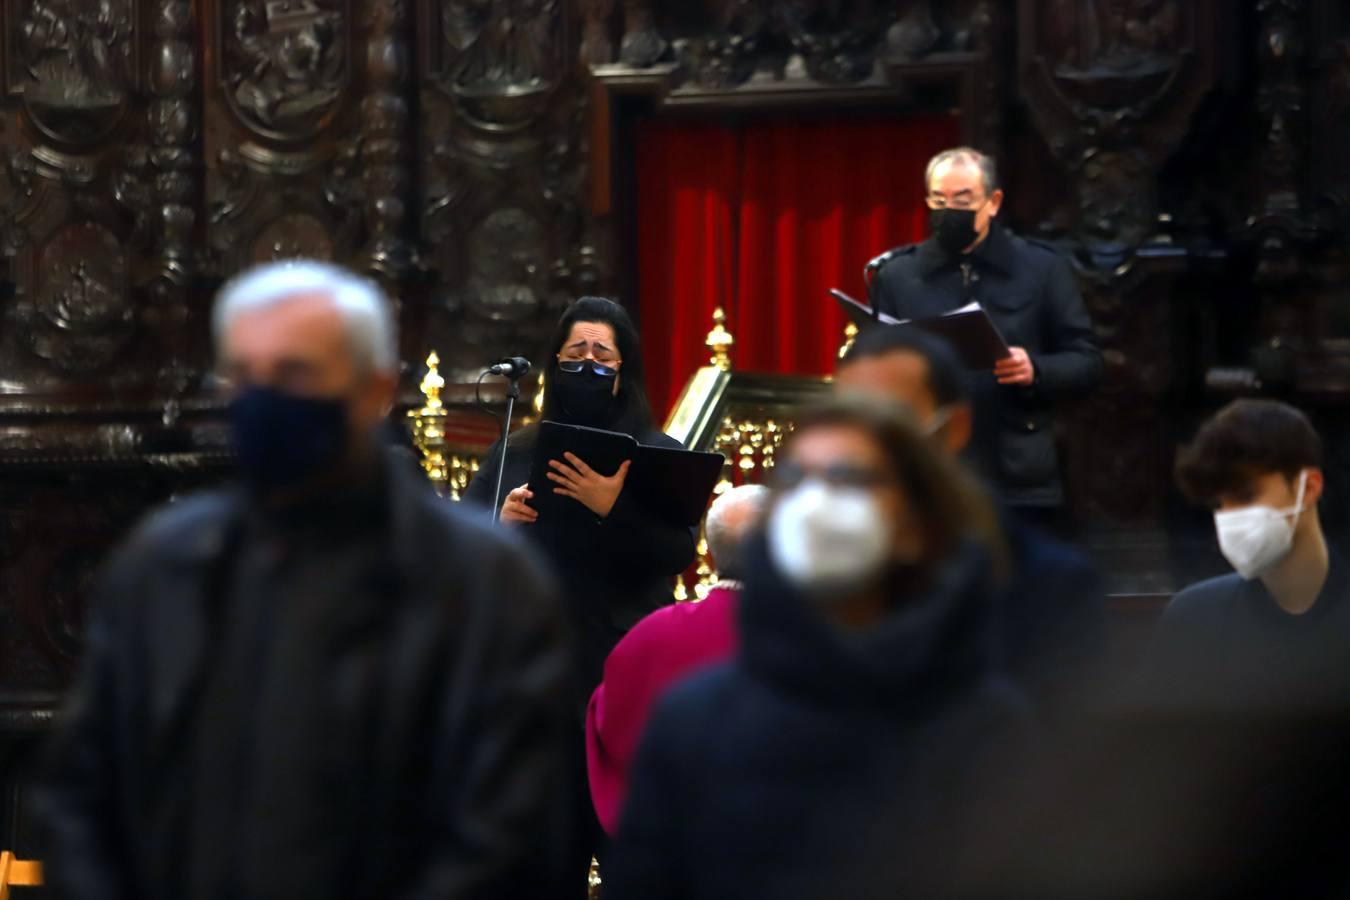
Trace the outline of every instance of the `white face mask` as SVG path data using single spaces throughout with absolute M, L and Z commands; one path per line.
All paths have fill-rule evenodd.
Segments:
M 1214 517 L 1221 552 L 1242 578 L 1252 580 L 1262 575 L 1285 558 L 1291 550 L 1296 526 L 1303 507 L 1307 476 L 1306 471 L 1301 474 L 1295 505 L 1281 511 L 1261 504 L 1225 512 L 1216 513 Z
M 780 499 L 769 518 L 767 533 L 771 555 L 780 569 L 794 585 L 808 591 L 838 590 L 860 586 L 880 572 L 887 563 L 893 539 L 891 526 L 870 492 L 857 488 L 833 487 L 817 479 L 807 479 Z

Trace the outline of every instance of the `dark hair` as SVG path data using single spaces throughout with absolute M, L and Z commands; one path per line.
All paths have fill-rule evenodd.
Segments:
M 1322 441 L 1304 413 L 1289 404 L 1267 399 L 1242 399 L 1229 404 L 1202 425 L 1193 441 L 1178 453 L 1175 470 L 1177 483 L 1185 495 L 1195 502 L 1214 507 L 1222 495 L 1240 491 L 1258 477 L 1277 472 L 1292 480 L 1302 469 L 1321 467 L 1323 458 Z
M 970 404 L 971 392 L 967 370 L 948 342 L 940 337 L 913 327 L 895 326 L 876 326 L 863 331 L 857 336 L 839 364 L 841 369 L 859 360 L 879 357 L 895 353 L 909 353 L 924 359 L 927 368 L 926 381 L 936 406 L 941 407 L 958 404 Z
M 580 322 L 610 325 L 615 334 L 616 349 L 622 361 L 617 399 L 621 410 L 611 429 L 638 436 L 653 428 L 653 418 L 646 390 L 645 375 L 638 332 L 631 318 L 621 305 L 607 298 L 584 296 L 571 303 L 562 314 L 549 345 L 549 353 L 543 368 L 543 401 L 541 418 L 545 420 L 559 416 L 554 384 L 557 368 L 556 357 L 563 347 L 574 325 Z
M 922 431 L 907 408 L 883 397 L 843 393 L 810 408 L 796 418 L 793 434 L 779 458 L 786 459 L 794 442 L 811 429 L 834 426 L 853 427 L 867 434 L 881 447 L 925 532 L 926 564 L 932 564 L 953 552 L 962 540 L 972 538 L 984 544 L 993 559 L 996 575 L 1002 579 L 1007 573 L 1007 550 L 994 509 L 987 495 L 957 461 L 940 450 Z

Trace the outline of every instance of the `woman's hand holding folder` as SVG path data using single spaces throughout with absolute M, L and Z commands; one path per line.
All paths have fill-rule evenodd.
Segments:
M 538 512 L 526 503 L 535 496 L 526 485 L 521 485 L 508 493 L 500 514 L 500 521 L 521 524 L 531 524 L 538 519 Z
M 614 475 L 608 477 L 599 475 L 575 454 L 568 452 L 563 455 L 566 462 L 550 459 L 548 478 L 557 485 L 552 492 L 577 501 L 601 518 L 606 518 L 613 508 L 623 488 L 632 460 L 624 460 Z

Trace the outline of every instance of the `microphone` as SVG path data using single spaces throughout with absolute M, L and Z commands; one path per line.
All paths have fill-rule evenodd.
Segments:
M 504 376 L 514 380 L 524 377 L 529 371 L 531 367 L 530 361 L 522 357 L 509 357 L 488 368 L 487 374 Z

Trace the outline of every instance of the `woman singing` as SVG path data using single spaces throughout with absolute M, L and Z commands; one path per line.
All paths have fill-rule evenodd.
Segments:
M 572 454 L 550 462 L 549 489 L 585 507 L 590 512 L 584 528 L 549 529 L 531 504 L 534 495 L 527 485 L 535 444 L 535 429 L 530 427 L 511 437 L 502 484 L 512 487 L 501 508 L 501 521 L 522 529 L 548 556 L 569 603 L 581 645 L 581 697 L 586 698 L 600 680 L 605 657 L 631 625 L 671 598 L 671 577 L 683 571 L 695 558 L 694 530 L 673 525 L 623 489 L 630 464 L 626 463 L 611 477 L 601 476 Z M 553 357 L 544 375 L 543 419 L 625 433 L 643 444 L 680 448 L 680 444 L 655 428 L 647 401 L 637 332 L 627 312 L 615 302 L 597 297 L 582 297 L 564 311 L 550 347 Z M 499 447 L 494 445 L 463 499 L 489 506 L 496 482 Z

